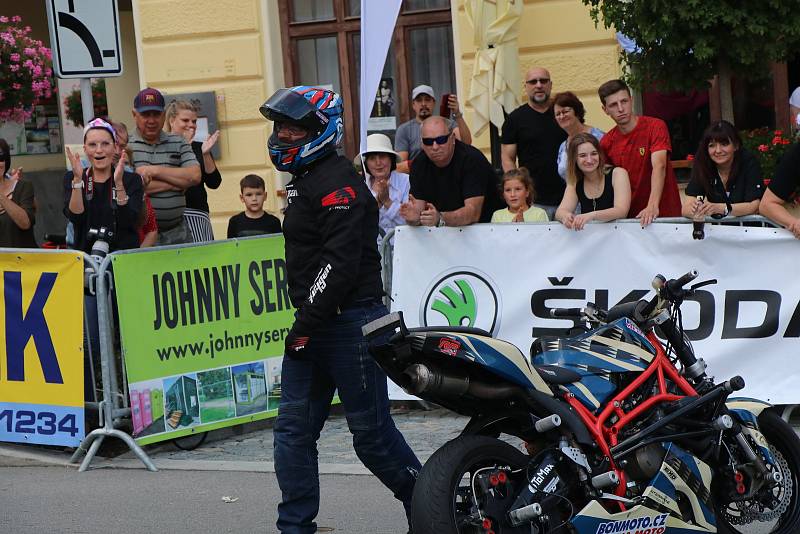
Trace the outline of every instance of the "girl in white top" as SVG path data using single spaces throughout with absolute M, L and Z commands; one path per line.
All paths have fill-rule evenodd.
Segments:
M 548 215 L 543 209 L 532 206 L 534 198 L 533 182 L 527 169 L 523 167 L 507 171 L 503 176 L 501 184 L 504 199 L 508 207 L 493 212 L 491 223 L 532 222 L 548 222 Z

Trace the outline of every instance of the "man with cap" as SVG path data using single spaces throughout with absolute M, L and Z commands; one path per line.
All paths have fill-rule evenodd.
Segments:
M 305 534 L 315 533 L 320 496 L 316 443 L 328 415 L 333 393 L 337 389 L 358 457 L 402 503 L 408 516 L 420 463 L 395 426 L 389 412 L 386 376 L 370 355 L 361 327 L 388 313 L 381 299 L 384 293 L 376 241 L 378 233 L 378 206 L 364 181 L 356 173 L 350 161 L 335 152 L 343 133 L 341 96 L 330 90 L 305 85 L 276 91 L 259 109 L 275 125 L 267 143 L 270 157 L 276 169 L 293 174 L 286 188 L 288 204 L 283 221 L 287 278 L 291 302 L 298 311 L 285 343 L 278 416 L 274 426 L 275 471 L 283 497 L 278 507 L 277 527 L 282 533 Z
M 412 108 L 415 113 L 415 117 L 397 127 L 395 138 L 395 148 L 399 157 L 397 168 L 400 172 L 409 173 L 411 160 L 421 153 L 421 126 L 423 121 L 434 114 L 436 99 L 433 88 L 428 85 L 419 85 L 412 90 Z M 471 133 L 459 108 L 458 100 L 456 94 L 450 94 L 448 98 L 448 107 L 450 111 L 450 117 L 446 117 L 449 122 L 449 126 L 457 139 L 467 144 L 471 144 Z
M 189 143 L 180 135 L 167 133 L 162 130 L 165 120 L 165 101 L 163 96 L 157 89 L 145 88 L 135 96 L 132 113 L 137 128 L 130 137 L 128 145 L 132 152 L 132 162 L 137 172 L 143 179 L 154 210 L 159 231 L 158 245 L 189 243 L 193 242 L 192 236 L 183 216 L 186 205 L 184 193 L 189 187 L 200 183 L 201 175 L 200 167 Z

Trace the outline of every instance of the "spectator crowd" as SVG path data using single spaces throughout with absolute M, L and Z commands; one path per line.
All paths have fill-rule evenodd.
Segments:
M 444 94 L 438 110 L 435 89 L 421 84 L 410 93 L 414 117 L 397 127 L 394 143 L 385 134 L 371 134 L 356 163 L 379 207 L 379 240 L 397 225 L 462 226 L 480 222 L 504 223 L 558 221 L 572 230 L 582 230 L 588 222 L 606 222 L 622 218 L 636 218 L 644 228 L 661 217 L 724 218 L 762 213 L 800 238 L 800 219 L 784 206 L 800 189 L 800 144 L 789 148 L 769 185 L 765 185 L 757 157 L 746 150 L 735 127 L 725 120 L 709 124 L 694 155 L 691 176 L 682 202 L 670 156 L 672 151 L 668 128 L 662 120 L 634 113 L 630 88 L 621 80 L 609 80 L 597 89 L 603 112 L 616 124 L 606 133 L 587 122 L 586 106 L 571 90 L 552 94 L 554 82 L 547 68 L 529 68 L 523 85 L 528 100 L 508 115 L 500 135 L 502 177 L 475 146 L 456 94 Z M 220 136 L 214 131 L 203 141 L 194 141 L 198 117 L 194 104 L 179 99 L 168 104 L 157 89 L 147 88 L 137 94 L 132 108 L 133 130 L 121 121 L 97 118 L 84 127 L 84 157 L 66 150 L 71 168 L 64 178 L 64 214 L 68 222 L 65 232 L 68 247 L 89 252 L 100 235 L 114 250 L 214 240 L 207 190 L 220 188 L 222 176 L 211 153 Z M 0 138 L 0 247 L 23 248 L 37 247 L 33 234 L 36 212 L 34 189 L 20 168 L 13 168 L 9 145 Z M 264 211 L 266 188 L 263 178 L 251 173 L 239 182 L 243 211 L 229 219 L 227 238 L 281 232 L 280 219 Z

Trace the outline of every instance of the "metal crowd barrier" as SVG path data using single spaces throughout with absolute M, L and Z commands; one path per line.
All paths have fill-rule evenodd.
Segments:
M 100 336 L 103 402 L 100 402 L 102 427 L 90 432 L 72 456 L 71 462 L 76 463 L 85 452 L 85 456 L 78 471 L 86 470 L 106 436 L 120 438 L 136 455 L 150 471 L 157 471 L 156 467 L 148 456 L 129 434 L 119 429 L 123 420 L 131 418 L 131 409 L 129 405 L 128 382 L 122 353 L 118 356 L 114 350 L 114 319 L 112 311 L 112 292 L 114 279 L 111 267 L 114 258 L 124 255 L 148 253 L 157 250 L 185 249 L 205 246 L 210 243 L 192 243 L 186 244 L 162 246 L 145 249 L 130 249 L 110 253 L 104 258 L 97 271 L 96 279 L 98 315 Z M 255 240 L 266 236 L 253 236 L 244 238 L 237 238 L 236 241 Z M 122 379 L 122 385 L 118 379 L 119 375 Z M 117 365 L 118 360 L 120 367 L 120 374 Z
M 143 463 L 150 472 L 158 470 L 144 451 L 129 434 L 117 428 L 122 419 L 130 416 L 130 409 L 125 406 L 126 402 L 124 392 L 120 392 L 117 377 L 116 358 L 113 345 L 113 313 L 110 305 L 111 301 L 112 273 L 109 269 L 114 253 L 105 257 L 96 273 L 97 310 L 101 355 L 101 374 L 103 397 L 100 407 L 100 416 L 102 427 L 94 430 L 87 435 L 70 460 L 73 463 L 77 463 L 81 456 L 85 456 L 79 468 L 80 473 L 86 470 L 106 437 L 120 438 Z

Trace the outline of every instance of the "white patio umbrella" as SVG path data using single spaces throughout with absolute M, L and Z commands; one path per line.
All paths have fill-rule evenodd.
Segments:
M 523 8 L 523 0 L 465 0 L 465 12 L 473 27 L 473 40 L 476 51 L 472 78 L 467 102 L 471 105 L 474 111 L 474 118 L 471 126 L 475 135 L 480 135 L 491 122 L 501 129 L 504 122 L 503 108 L 509 113 L 519 105 L 518 96 L 521 84 L 519 69 L 517 36 Z

